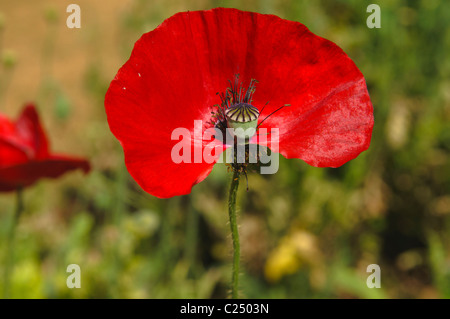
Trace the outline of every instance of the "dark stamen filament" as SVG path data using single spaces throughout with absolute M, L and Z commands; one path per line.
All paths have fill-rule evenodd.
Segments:
M 284 108 L 285 107 L 291 106 L 289 105 L 291 104 L 286 104 L 282 106 L 277 109 L 264 118 L 258 125 L 257 127 L 259 127 L 265 120 L 278 111 Z M 265 105 L 263 108 L 264 110 Z
M 269 103 L 271 101 L 266 102 L 266 103 L 260 111 L 260 113 L 261 115 L 264 109 Z

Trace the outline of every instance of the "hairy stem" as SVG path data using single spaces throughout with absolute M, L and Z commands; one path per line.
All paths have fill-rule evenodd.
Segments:
M 239 279 L 240 250 L 239 236 L 237 223 L 236 210 L 236 198 L 239 182 L 240 173 L 235 171 L 232 178 L 229 196 L 228 207 L 230 226 L 232 236 L 233 248 L 233 263 L 232 272 L 231 295 L 232 299 L 238 299 Z

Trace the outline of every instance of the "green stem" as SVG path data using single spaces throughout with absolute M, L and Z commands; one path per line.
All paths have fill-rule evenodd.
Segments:
M 238 299 L 239 279 L 240 250 L 239 236 L 237 223 L 236 212 L 236 198 L 239 182 L 240 173 L 235 171 L 232 178 L 229 196 L 228 209 L 229 213 L 230 227 L 232 236 L 233 248 L 233 261 L 232 274 L 231 297 L 233 299 Z
M 10 286 L 11 272 L 14 262 L 14 246 L 15 234 L 17 226 L 20 216 L 23 211 L 24 206 L 23 202 L 22 189 L 18 188 L 16 192 L 17 196 L 16 208 L 12 219 L 7 239 L 6 246 L 6 256 L 4 272 L 4 281 L 3 279 L 4 286 L 3 293 L 4 299 L 9 298 L 10 294 Z

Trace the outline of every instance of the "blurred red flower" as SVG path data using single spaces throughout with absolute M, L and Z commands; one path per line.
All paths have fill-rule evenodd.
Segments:
M 210 10 L 178 13 L 166 20 L 153 31 L 145 34 L 137 41 L 129 59 L 118 72 L 111 84 L 105 98 L 105 107 L 110 128 L 124 149 L 126 165 L 130 173 L 145 191 L 162 198 L 190 193 L 192 186 L 206 178 L 215 163 L 174 163 L 171 159 L 171 150 L 177 142 L 171 139 L 171 133 L 176 128 L 182 127 L 194 132 L 194 120 L 201 120 L 204 124 L 211 120 L 211 106 L 219 103 L 216 93 L 225 91 L 227 80 L 232 80 L 237 72 L 246 83 L 255 78 L 259 83 L 251 104 L 260 110 L 259 123 L 280 106 L 288 103 L 292 106 L 275 113 L 264 122 L 260 128 L 279 128 L 279 151 L 285 158 L 299 158 L 311 165 L 319 167 L 337 167 L 356 157 L 369 147 L 373 126 L 373 109 L 363 75 L 352 61 L 337 45 L 312 33 L 301 23 L 285 20 L 276 16 L 241 11 L 234 9 L 217 8 Z M 192 139 L 192 149 L 200 147 L 202 152 L 210 141 L 203 140 L 199 143 Z
M 17 121 L 11 121 L 0 113 L 0 191 L 12 191 L 22 187 L 29 186 L 41 178 L 56 178 L 68 171 L 76 169 L 81 169 L 86 173 L 91 169 L 88 160 L 62 155 L 51 154 L 49 150 L 49 144 L 44 131 L 39 121 L 39 117 L 33 104 L 29 104 L 24 109 Z

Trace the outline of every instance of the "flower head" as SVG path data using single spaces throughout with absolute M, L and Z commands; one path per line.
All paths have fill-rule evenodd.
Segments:
M 194 154 L 202 154 L 211 147 L 221 151 L 230 146 L 220 139 L 211 140 L 195 134 L 199 128 L 203 132 L 212 126 L 222 131 L 239 124 L 255 122 L 248 126 L 258 130 L 275 128 L 279 130 L 279 153 L 288 158 L 299 158 L 311 165 L 319 167 L 337 167 L 356 157 L 369 147 L 373 125 L 373 110 L 363 75 L 352 61 L 337 45 L 312 33 L 301 23 L 285 20 L 275 16 L 222 8 L 210 10 L 178 13 L 166 20 L 154 30 L 143 35 L 136 43 L 129 59 L 121 68 L 111 83 L 105 99 L 105 106 L 110 129 L 122 144 L 128 170 L 145 191 L 163 198 L 190 193 L 192 186 L 206 178 L 215 163 L 207 161 L 175 162 L 171 159 L 172 150 L 177 141 L 173 139 L 172 132 L 177 128 L 184 128 L 193 134 L 184 142 Z M 269 142 L 259 141 L 257 133 L 249 140 L 264 146 L 270 146 Z M 242 83 L 250 83 L 245 91 Z M 200 127 L 194 123 L 202 123 Z
M 50 153 L 48 140 L 44 131 L 39 121 L 39 117 L 33 104 L 29 104 L 24 109 L 22 113 L 16 121 L 12 121 L 0 114 L 0 191 L 10 191 L 31 185 L 41 178 L 56 178 L 68 171 L 76 169 L 81 169 L 86 173 L 91 169 L 88 161 L 84 159 L 54 154 Z

